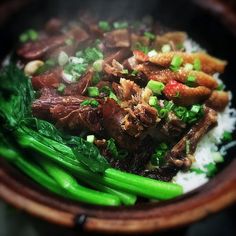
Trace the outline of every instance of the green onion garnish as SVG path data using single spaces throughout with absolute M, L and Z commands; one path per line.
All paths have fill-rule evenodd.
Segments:
M 115 22 L 113 23 L 113 27 L 116 29 L 123 29 L 128 28 L 128 23 L 125 21 L 121 22 Z
M 98 72 L 97 72 L 93 74 L 92 82 L 93 84 L 97 84 L 100 80 L 100 76 Z
M 172 51 L 171 50 L 171 46 L 168 44 L 164 44 L 161 49 L 162 52 L 165 53 Z
M 93 63 L 93 69 L 97 72 L 101 72 L 103 68 L 103 62 L 105 62 L 101 59 L 97 60 Z
M 232 133 L 227 131 L 224 131 L 222 139 L 224 140 L 222 141 L 228 142 L 226 141 L 231 141 L 232 139 Z
M 172 59 L 171 63 L 170 68 L 172 71 L 177 71 L 179 69 L 183 62 L 183 58 L 177 55 L 175 55 Z
M 148 54 L 149 50 L 150 51 L 149 47 L 144 45 L 139 42 L 138 41 L 135 45 L 134 49 L 136 49 L 143 52 L 143 53 Z
M 21 43 L 26 43 L 29 39 L 29 38 L 27 33 L 24 33 L 20 35 L 19 40 Z
M 222 83 L 218 85 L 216 89 L 216 90 L 221 91 L 223 91 L 225 87 L 226 86 Z
M 196 81 L 196 77 L 192 75 L 189 75 L 187 78 L 186 83 L 184 83 L 190 87 L 193 87 L 194 86 Z
M 110 98 L 116 101 L 116 102 L 120 102 L 119 101 L 116 95 L 111 91 L 110 90 L 109 98 Z
M 124 69 L 120 72 L 123 74 L 129 74 L 129 73 L 128 69 Z
M 153 93 L 160 95 L 163 90 L 164 90 L 165 86 L 163 83 L 157 81 L 151 80 L 150 80 L 147 85 L 147 87 L 153 91 Z
M 158 113 L 160 117 L 161 118 L 165 118 L 167 116 L 168 112 L 168 110 L 164 108 L 160 109 L 160 111 Z
M 185 146 L 186 154 L 187 156 L 190 152 L 190 141 L 188 140 L 186 140 Z
M 100 29 L 106 32 L 111 30 L 111 27 L 108 21 L 99 21 L 98 25 Z
M 200 59 L 196 58 L 194 61 L 193 66 L 194 70 L 199 71 L 201 70 L 201 63 Z
M 184 67 L 184 69 L 188 71 L 193 70 L 193 65 L 189 63 L 186 63 Z
M 95 136 L 93 135 L 88 135 L 86 138 L 87 142 L 93 143 L 95 139 Z
M 89 106 L 89 105 L 93 107 L 98 107 L 99 104 L 100 103 L 95 100 L 85 100 L 79 105 L 84 106 Z
M 58 59 L 58 63 L 61 67 L 62 66 L 66 65 L 69 59 L 68 55 L 63 51 L 62 50 L 59 54 Z
M 149 101 L 149 105 L 152 106 L 156 106 L 158 102 L 158 100 L 156 96 L 150 96 Z
M 144 32 L 144 36 L 149 39 L 152 40 L 154 40 L 156 37 L 153 33 L 149 32 Z
M 193 105 L 191 109 L 192 112 L 197 113 L 201 110 L 201 105 Z
M 60 83 L 57 89 L 58 92 L 63 93 L 66 87 L 63 83 Z
M 89 87 L 87 88 L 88 92 L 88 95 L 91 97 L 95 97 L 99 96 L 99 89 L 96 87 Z
M 35 30 L 31 29 L 29 30 L 28 31 L 28 35 L 30 40 L 35 41 L 38 39 L 38 34 Z

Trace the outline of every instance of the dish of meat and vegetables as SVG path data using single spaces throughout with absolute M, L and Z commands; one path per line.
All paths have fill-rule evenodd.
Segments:
M 94 20 L 86 15 L 79 20 L 65 24 L 57 19 L 50 20 L 42 31 L 28 30 L 19 36 L 19 45 L 16 51 L 6 59 L 0 74 L 0 100 L 1 134 L 0 155 L 6 159 L 39 184 L 52 192 L 65 197 L 87 203 L 102 205 L 133 205 L 137 202 L 146 200 L 168 200 L 182 195 L 205 183 L 216 174 L 228 149 L 236 144 L 232 139 L 236 118 L 236 111 L 230 107 L 231 93 L 225 90 L 224 84 L 219 78 L 219 74 L 224 72 L 227 62 L 216 58 L 206 53 L 183 32 L 171 31 L 158 25 L 142 21 L 138 22 Z

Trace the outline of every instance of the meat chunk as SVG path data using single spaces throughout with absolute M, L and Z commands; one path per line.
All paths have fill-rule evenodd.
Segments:
M 111 137 L 115 139 L 121 148 L 124 148 L 128 150 L 134 150 L 138 148 L 139 144 L 139 140 L 129 135 L 122 129 L 122 125 L 127 114 L 127 112 L 123 109 L 112 99 L 107 99 L 105 103 L 104 103 L 102 107 L 103 125 L 104 129 L 109 137 Z
M 188 168 L 192 165 L 191 164 L 190 160 L 187 160 L 186 157 L 188 154 L 192 154 L 195 152 L 197 144 L 202 137 L 213 127 L 217 124 L 217 113 L 213 110 L 209 108 L 205 108 L 205 113 L 203 118 L 190 129 L 187 133 L 171 150 L 167 155 L 166 159 L 168 163 L 172 164 L 180 168 Z M 189 153 L 186 153 L 186 148 L 187 142 L 189 145 Z
M 58 86 L 61 81 L 61 75 L 62 69 L 58 68 L 56 68 L 52 70 L 39 75 L 35 76 L 32 77 L 32 84 L 34 89 L 37 90 L 44 88 L 54 88 L 58 87 Z
M 216 80 L 211 76 L 203 72 L 199 71 L 188 71 L 182 68 L 177 71 L 173 71 L 169 69 L 163 69 L 157 66 L 149 64 L 143 63 L 145 64 L 141 64 L 137 65 L 135 69 L 145 74 L 145 75 L 149 80 L 153 80 L 161 82 L 165 84 L 169 82 L 171 80 L 175 80 L 182 83 L 186 83 L 187 81 L 188 76 L 192 76 L 196 79 L 193 84 L 194 88 L 196 86 L 204 86 L 210 89 L 214 89 L 216 88 L 218 84 Z
M 130 42 L 129 33 L 127 29 L 118 29 L 104 34 L 105 46 L 110 48 L 129 47 L 130 47 Z
M 62 21 L 59 19 L 57 18 L 53 18 L 51 19 L 46 23 L 45 27 L 45 31 L 49 34 L 56 34 L 60 33 L 60 32 L 62 28 Z
M 199 59 L 201 62 L 201 70 L 206 73 L 213 74 L 213 73 L 218 72 L 222 73 L 227 63 L 226 61 L 223 61 L 207 54 L 202 52 L 193 53 L 177 52 L 168 52 L 166 53 L 159 53 L 155 56 L 149 58 L 149 61 L 155 64 L 165 67 L 169 67 L 174 56 L 178 56 L 182 58 L 183 59 L 183 63 L 189 63 L 193 64 L 195 59 Z
M 66 35 L 61 35 L 57 36 L 52 36 L 47 38 L 41 39 L 35 42 L 29 42 L 23 45 L 17 52 L 17 54 L 25 59 L 30 60 L 39 59 L 43 58 L 44 55 L 51 50 L 64 44 L 67 37 Z
M 166 136 L 172 139 L 173 136 L 175 138 L 178 137 L 182 134 L 186 127 L 186 124 L 180 119 L 172 112 L 169 112 L 167 117 L 165 121 L 162 124 L 161 122 L 161 127 L 160 131 Z
M 87 98 L 80 96 L 81 97 L 77 96 L 76 97 L 70 96 L 64 96 L 66 97 L 58 96 L 50 96 L 46 97 L 45 95 L 40 98 L 36 100 L 32 103 L 32 111 L 33 115 L 39 118 L 50 120 L 54 120 L 58 119 L 67 115 L 72 111 L 77 109 L 80 107 L 80 103 L 84 101 Z
M 224 91 L 213 91 L 211 95 L 207 101 L 206 100 L 205 105 L 217 111 L 223 111 L 228 104 L 229 102 L 229 93 Z
M 182 45 L 186 39 L 187 37 L 186 33 L 185 32 L 181 32 L 175 31 L 177 32 L 169 32 L 162 35 L 158 35 L 155 40 L 153 44 L 153 47 L 158 50 L 160 50 L 164 44 L 170 44 L 171 45 L 173 50 L 174 50 L 178 49 L 178 45 Z
M 101 123 L 101 118 L 100 109 L 98 108 L 93 108 L 90 106 L 84 106 L 72 111 L 65 117 L 58 119 L 56 125 L 59 127 L 65 128 L 71 130 L 78 130 L 76 131 L 85 130 L 89 130 L 90 132 L 94 132 L 96 133 L 101 132 L 102 128 Z
M 68 96 L 83 95 L 86 93 L 87 87 L 89 87 L 91 85 L 92 81 L 93 73 L 92 71 L 88 71 L 77 83 L 73 84 L 70 85 L 66 87 L 64 91 L 64 95 Z
M 194 88 L 189 87 L 183 84 L 177 82 L 173 80 L 172 80 L 168 83 L 167 83 L 165 87 L 163 92 L 166 97 L 170 100 L 179 105 L 186 106 L 187 106 L 199 103 L 206 100 L 211 94 L 211 90 L 203 86 L 199 86 Z

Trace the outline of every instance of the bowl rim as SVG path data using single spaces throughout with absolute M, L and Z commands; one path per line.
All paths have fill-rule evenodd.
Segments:
M 236 158 L 227 166 L 222 171 L 206 184 L 192 192 L 172 201 L 163 202 L 163 204 L 155 203 L 145 204 L 141 204 L 135 207 L 99 207 L 72 201 L 65 199 L 45 191 L 25 177 L 15 168 L 0 157 L 0 197 L 9 204 L 28 213 L 51 223 L 71 228 L 77 228 L 81 230 L 89 232 L 110 233 L 149 233 L 167 230 L 187 225 L 203 218 L 210 214 L 215 213 L 236 202 Z

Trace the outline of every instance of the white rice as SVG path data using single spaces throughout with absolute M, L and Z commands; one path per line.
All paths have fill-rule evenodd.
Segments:
M 231 104 L 229 104 L 222 113 L 218 113 L 218 125 L 209 132 L 202 138 L 198 144 L 194 155 L 196 160 L 191 167 L 203 170 L 205 170 L 204 166 L 210 163 L 215 163 L 213 157 L 213 153 L 220 152 L 223 156 L 226 155 L 228 149 L 236 145 L 236 140 L 229 143 L 224 146 L 219 150 L 218 146 L 222 143 L 222 138 L 225 131 L 229 132 L 233 132 L 235 130 L 236 120 L 236 111 L 234 108 L 230 108 Z M 210 179 L 204 174 L 199 174 L 191 171 L 185 172 L 179 171 L 175 177 L 173 178 L 172 182 L 180 184 L 183 188 L 185 193 L 190 191 L 206 183 Z M 191 40 L 187 40 L 184 44 L 187 52 L 198 51 L 201 49 L 196 43 Z M 219 74 L 215 74 L 214 77 L 219 83 L 223 83 L 219 78 Z M 232 94 L 230 92 L 230 98 L 232 98 Z

